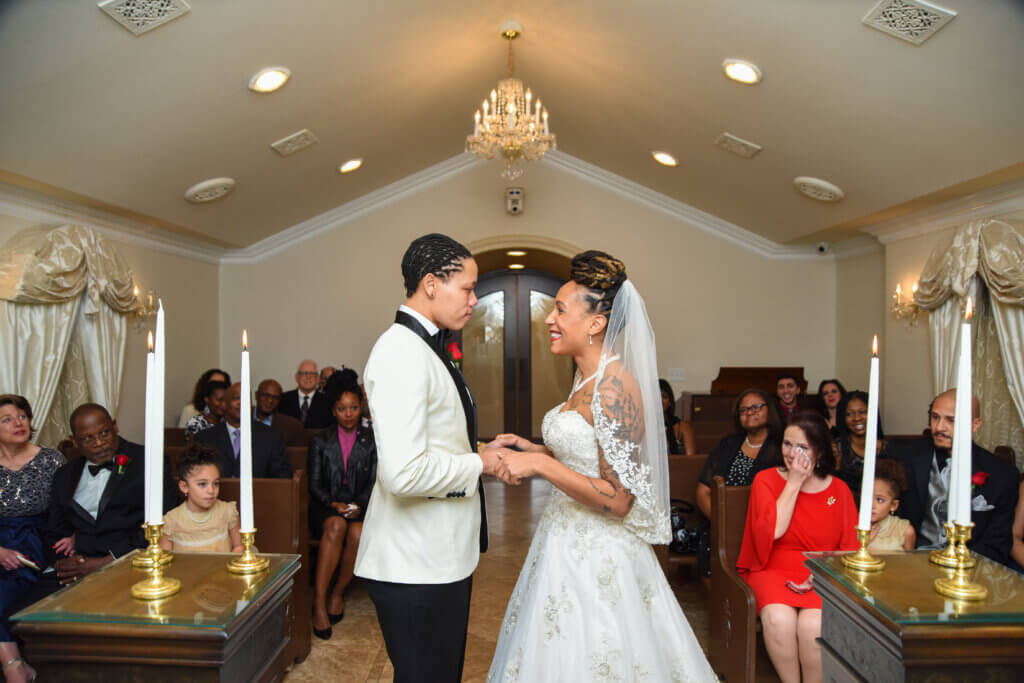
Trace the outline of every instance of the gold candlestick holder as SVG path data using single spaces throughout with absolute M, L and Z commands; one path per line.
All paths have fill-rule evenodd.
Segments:
M 956 543 L 956 555 L 959 561 L 955 568 L 954 576 L 935 579 L 934 584 L 936 592 L 944 596 L 955 600 L 978 601 L 986 598 L 988 591 L 983 585 L 969 581 L 967 571 L 971 567 L 975 566 L 976 562 L 970 555 L 966 545 L 971 536 L 971 530 L 975 524 L 971 523 L 966 525 L 956 524 L 954 532 Z
M 160 600 L 176 593 L 180 590 L 181 584 L 180 580 L 163 576 L 163 567 L 171 561 L 171 554 L 161 550 L 158 545 L 162 532 L 163 523 L 144 525 L 147 538 L 151 544 L 144 555 L 149 554 L 152 549 L 156 547 L 156 552 L 152 555 L 148 566 L 142 566 L 149 573 L 149 577 L 131 586 L 131 593 L 133 597 L 144 600 Z M 135 563 L 133 558 L 133 566 L 139 567 Z M 166 557 L 160 556 L 162 552 Z
M 138 569 L 148 570 L 158 565 L 163 567 L 173 561 L 173 553 L 162 549 L 158 544 L 162 534 L 163 523 L 158 524 L 142 524 L 149 545 L 144 551 L 135 555 L 132 560 L 132 566 Z
M 269 559 L 258 555 L 251 549 L 254 543 L 256 530 L 248 532 L 241 532 L 241 536 L 243 547 L 243 551 L 240 556 L 228 562 L 227 567 L 228 571 L 235 574 L 254 574 L 267 570 L 269 566 Z
M 945 567 L 955 569 L 960 566 L 961 560 L 958 555 L 956 548 L 957 543 L 956 538 L 957 535 L 955 525 L 947 522 L 944 526 L 948 542 L 947 548 L 932 550 L 929 555 L 929 561 L 934 564 Z M 973 568 L 976 564 L 976 560 L 968 554 L 965 560 L 964 568 Z
M 860 550 L 842 556 L 841 561 L 843 565 L 850 569 L 861 572 L 870 572 L 881 571 L 885 565 L 884 561 L 871 555 L 867 549 L 868 544 L 870 540 L 870 529 L 865 530 L 858 528 L 857 535 L 860 546 Z

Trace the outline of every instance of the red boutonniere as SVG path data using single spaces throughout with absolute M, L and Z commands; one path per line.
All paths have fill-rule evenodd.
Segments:
M 975 490 L 979 487 L 984 485 L 986 481 L 990 475 L 986 472 L 982 471 L 977 471 L 979 472 L 974 473 L 971 480 L 972 482 L 972 489 Z
M 130 459 L 127 455 L 121 454 L 115 455 L 115 461 L 114 461 L 117 466 L 117 474 L 124 474 L 124 468 L 130 463 Z
M 459 347 L 457 342 L 453 341 L 447 345 L 447 350 L 452 361 L 458 366 L 460 366 L 463 355 Z

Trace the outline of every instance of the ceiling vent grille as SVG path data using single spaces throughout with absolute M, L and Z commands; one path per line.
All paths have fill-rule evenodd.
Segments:
M 802 194 L 812 199 L 825 202 L 835 202 L 844 198 L 845 194 L 839 187 L 827 181 L 818 178 L 810 177 L 796 177 L 793 182 L 795 189 Z
M 725 132 L 716 139 L 715 145 L 742 158 L 749 159 L 755 156 L 762 150 L 762 146 L 739 137 L 727 132 Z
M 221 198 L 230 193 L 235 188 L 236 182 L 233 178 L 221 177 L 206 180 L 199 183 L 188 189 L 185 194 L 185 199 L 190 202 L 195 203 L 201 203 L 210 202 Z
M 140 35 L 182 16 L 190 12 L 192 8 L 183 0 L 105 0 L 97 4 L 99 8 L 135 35 Z
M 283 157 L 289 156 L 310 146 L 319 140 L 309 129 L 303 129 L 271 144 L 271 147 Z
M 923 0 L 882 0 L 863 17 L 862 22 L 871 27 L 916 45 L 920 45 L 948 23 L 956 16 L 956 12 L 932 4 Z

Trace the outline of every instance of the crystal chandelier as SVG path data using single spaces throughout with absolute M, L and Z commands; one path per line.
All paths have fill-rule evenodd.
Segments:
M 481 108 L 476 111 L 474 118 L 474 133 L 466 138 L 466 150 L 478 158 L 492 160 L 500 153 L 504 160 L 504 167 L 501 176 L 509 180 L 515 180 L 524 173 L 519 161 L 541 159 L 548 148 L 557 148 L 555 135 L 549 132 L 548 111 L 544 109 L 539 98 L 534 102 L 531 90 L 525 89 L 522 81 L 514 77 L 514 65 L 513 42 L 522 32 L 522 27 L 514 22 L 508 22 L 502 29 L 501 34 L 508 42 L 508 61 L 509 77 L 499 81 L 496 89 L 491 90 L 489 99 L 484 99 Z

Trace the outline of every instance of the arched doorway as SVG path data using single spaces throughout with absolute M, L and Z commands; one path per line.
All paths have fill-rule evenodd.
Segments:
M 509 256 L 505 248 L 474 254 L 481 271 L 476 291 L 479 300 L 471 320 L 462 331 L 463 372 L 474 393 L 478 409 L 478 432 L 483 440 L 503 432 L 513 432 L 536 440 L 540 439 L 541 421 L 546 411 L 565 399 L 571 387 L 573 367 L 572 358 L 551 354 L 549 333 L 544 321 L 552 309 L 557 291 L 568 277 L 569 258 L 555 253 L 532 249 L 522 256 Z M 526 266 L 521 269 L 508 269 L 513 262 Z

